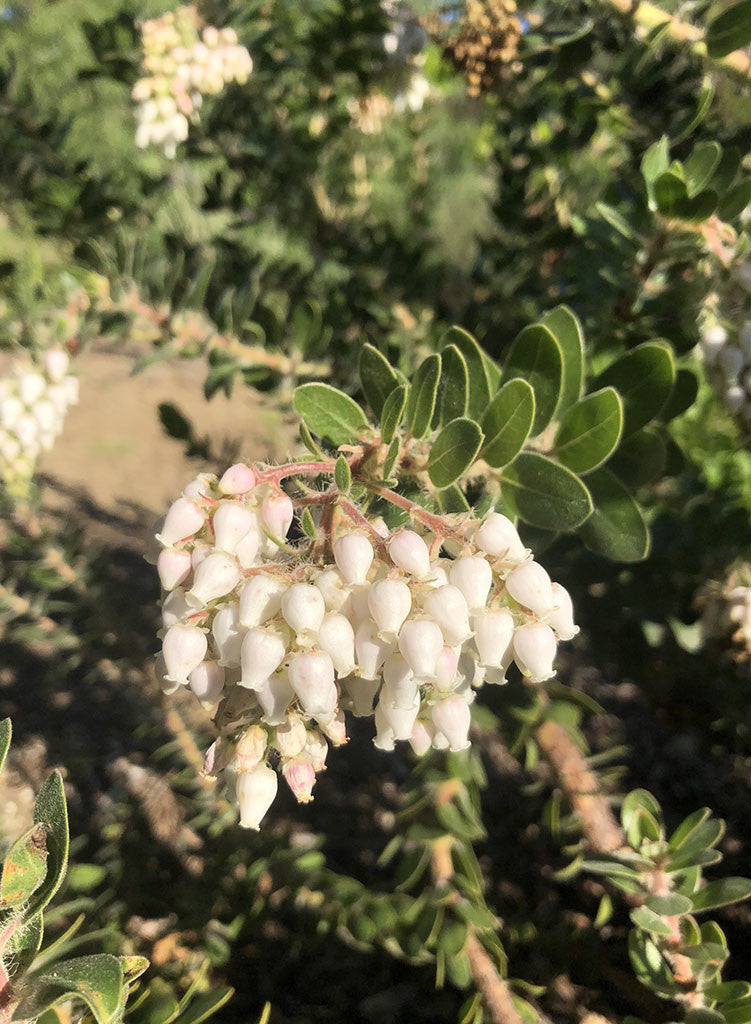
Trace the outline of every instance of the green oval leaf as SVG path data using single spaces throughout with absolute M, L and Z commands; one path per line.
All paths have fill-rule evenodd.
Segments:
M 578 477 L 566 468 L 537 453 L 522 452 L 512 464 L 504 469 L 501 475 L 504 495 L 522 520 L 543 530 L 565 531 L 574 529 L 582 524 L 592 512 L 592 501 L 588 490 Z
M 34 821 L 46 829 L 47 867 L 45 879 L 32 896 L 27 909 L 27 916 L 31 916 L 44 909 L 61 885 L 67 868 L 69 837 L 67 810 L 62 777 L 58 771 L 54 771 L 47 777 L 37 796 L 34 812 Z
M 664 474 L 666 466 L 666 447 L 661 433 L 651 427 L 646 427 L 622 441 L 608 466 L 628 488 L 635 489 L 646 485 L 658 479 Z
M 438 488 L 446 488 L 462 476 L 475 460 L 483 440 L 483 434 L 478 424 L 468 418 L 457 418 L 449 423 L 440 431 L 432 445 L 428 461 L 428 471 L 431 482 Z
M 709 23 L 705 39 L 708 53 L 712 59 L 717 59 L 725 56 L 735 50 L 747 46 L 751 41 L 751 0 L 740 0 L 742 1 L 726 9 Z
M 336 460 L 334 472 L 335 483 L 340 493 L 346 496 L 349 492 L 352 480 L 350 468 L 346 458 L 342 455 Z
M 424 437 L 430 427 L 435 407 L 437 392 L 441 371 L 441 356 L 437 354 L 430 354 L 419 366 L 410 385 L 407 403 L 406 418 L 407 426 L 413 436 L 418 439 Z
M 684 164 L 684 170 L 689 197 L 694 197 L 708 186 L 720 161 L 722 150 L 717 142 L 711 141 L 697 144 Z
M 298 386 L 294 393 L 294 403 L 295 409 L 313 433 L 327 439 L 335 445 L 345 444 L 356 439 L 360 431 L 367 426 L 367 421 L 361 408 L 352 398 L 328 384 L 313 382 Z
M 675 368 L 672 350 L 662 342 L 646 342 L 620 358 L 599 375 L 595 385 L 597 389 L 609 386 L 615 387 L 622 399 L 624 414 L 623 437 L 627 437 L 640 429 L 659 414 L 669 398 L 675 380 Z
M 731 221 L 741 214 L 751 201 L 751 178 L 746 178 L 730 189 L 722 198 L 719 204 L 718 211 L 720 218 L 725 221 Z
M 523 329 L 514 341 L 504 364 L 502 380 L 504 384 L 514 378 L 520 378 L 528 382 L 533 388 L 535 397 L 535 414 L 531 434 L 535 436 L 545 429 L 556 412 L 562 392 L 563 378 L 563 355 L 560 345 L 550 330 L 541 324 L 535 324 Z
M 507 381 L 488 407 L 480 424 L 485 437 L 481 455 L 495 469 L 511 463 L 524 446 L 532 427 L 535 411 L 535 396 L 531 385 L 524 380 L 518 378 Z
M 710 910 L 744 900 L 751 896 L 751 880 L 740 877 L 730 877 L 711 881 L 693 896 L 693 907 L 695 912 Z
M 664 895 L 654 895 L 647 898 L 645 902 L 646 907 L 657 914 L 664 916 L 679 916 L 692 912 L 693 903 L 691 899 L 678 893 L 671 893 Z
M 469 374 L 466 360 L 455 344 L 442 349 L 441 355 L 442 365 L 433 426 L 439 426 L 466 415 L 469 396 Z
M 78 958 L 61 963 L 44 973 L 40 978 L 40 984 L 53 986 L 61 990 L 61 994 L 75 994 L 87 1004 L 99 1024 L 109 1024 L 118 1013 L 123 985 L 123 967 L 118 958 L 108 954 L 97 954 Z
M 631 911 L 630 918 L 636 926 L 648 932 L 654 934 L 670 936 L 673 932 L 671 925 L 658 915 L 645 906 L 643 906 Z
M 614 561 L 635 562 L 644 559 L 648 553 L 650 545 L 649 531 L 640 508 L 625 487 L 609 469 L 603 468 L 594 472 L 587 480 L 595 510 L 579 531 L 582 540 L 589 549 Z
M 467 414 L 472 418 L 479 420 L 488 404 L 497 386 L 497 369 L 484 352 L 472 335 L 455 325 L 445 333 L 441 340 L 442 347 L 454 345 L 463 356 L 467 366 L 469 377 L 469 392 Z
M 400 385 L 390 393 L 384 404 L 381 417 L 381 440 L 388 445 L 393 439 L 395 433 L 403 419 L 407 404 L 408 390 L 408 385 Z
M 376 419 L 380 418 L 385 400 L 398 385 L 399 381 L 395 372 L 386 358 L 380 351 L 367 342 L 361 351 L 359 363 L 359 372 L 363 394 Z
M 559 344 L 563 357 L 561 394 L 558 411 L 564 410 L 579 400 L 582 394 L 584 379 L 584 340 L 580 322 L 574 313 L 564 304 L 547 313 L 542 319 L 542 324 L 550 330 Z
M 38 824 L 33 826 L 12 844 L 4 860 L 0 882 L 0 907 L 18 906 L 26 903 L 45 877 L 47 856 L 46 843 L 46 828 Z
M 587 396 L 573 406 L 565 413 L 558 430 L 554 444 L 555 454 L 562 463 L 574 472 L 585 473 L 594 470 L 608 459 L 618 445 L 623 427 L 623 410 L 621 398 L 614 388 L 608 387 Z
M 669 397 L 659 417 L 662 422 L 667 422 L 680 415 L 693 405 L 698 392 L 698 380 L 696 374 L 688 369 L 682 368 L 677 371 L 673 388 Z

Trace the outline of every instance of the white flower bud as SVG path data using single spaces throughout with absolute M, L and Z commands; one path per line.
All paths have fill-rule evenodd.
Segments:
M 24 413 L 24 407 L 21 401 L 14 396 L 10 396 L 3 399 L 0 403 L 0 425 L 6 429 L 12 429 Z
M 385 579 L 374 583 L 369 589 L 368 596 L 368 605 L 369 611 L 377 625 L 382 636 L 389 638 L 395 638 L 409 614 L 412 606 L 412 596 L 408 585 L 401 580 Z
M 235 790 L 240 812 L 240 825 L 245 828 L 259 830 L 261 821 L 269 809 L 277 793 L 278 781 L 276 772 L 272 769 L 265 765 L 260 765 L 252 772 L 243 772 L 237 776 Z
M 202 542 L 194 542 L 191 552 L 191 562 L 194 572 L 202 562 L 214 552 L 214 548 L 210 544 Z
M 55 431 L 58 425 L 58 414 L 52 403 L 43 399 L 35 405 L 32 411 L 33 415 L 42 431 L 49 433 Z
M 463 592 L 455 585 L 446 585 L 433 590 L 426 598 L 423 606 L 426 613 L 437 622 L 447 643 L 451 645 L 461 644 L 471 636 L 468 608 Z
M 238 773 L 245 772 L 252 772 L 265 759 L 268 746 L 268 735 L 265 729 L 259 725 L 253 725 L 246 729 L 239 739 L 234 749 L 231 762 L 232 770 Z
M 219 481 L 219 490 L 224 494 L 234 495 L 244 494 L 254 488 L 257 479 L 254 470 L 249 466 L 242 463 L 238 463 L 228 468 Z
M 312 792 L 316 779 L 315 771 L 311 763 L 303 755 L 286 761 L 282 765 L 282 773 L 292 792 L 299 803 L 307 803 L 313 799 Z
M 437 660 L 436 665 L 434 682 L 437 689 L 443 692 L 451 690 L 456 680 L 459 659 L 458 650 L 448 645 L 444 645 L 443 649 Z
M 278 539 L 284 539 L 291 525 L 294 515 L 294 510 L 292 502 L 286 494 L 277 493 L 269 496 L 263 501 L 261 508 L 261 519 L 264 527 L 272 536 Z
M 411 707 L 406 708 L 400 707 L 390 700 L 389 691 L 382 691 L 377 707 L 376 713 L 380 712 L 387 722 L 393 734 L 393 740 L 406 740 L 410 739 L 420 707 L 420 698 L 419 693 L 415 693 Z
M 312 585 L 303 583 L 291 585 L 284 593 L 281 600 L 281 609 L 284 619 L 298 636 L 305 636 L 310 637 L 317 633 L 326 612 L 324 599 L 319 589 Z
M 462 592 L 470 612 L 485 606 L 492 583 L 492 570 L 486 559 L 481 556 L 466 556 L 458 559 L 453 562 L 449 573 L 451 582 L 455 586 Z
M 528 623 L 517 628 L 514 634 L 513 643 L 514 656 L 517 664 L 524 675 L 529 676 L 532 682 L 542 682 L 554 676 L 553 664 L 557 648 L 555 636 L 551 628 L 541 623 Z
M 169 509 L 160 533 L 156 536 L 164 546 L 171 546 L 177 542 L 191 537 L 202 527 L 206 517 L 205 513 L 191 501 L 183 497 L 176 500 Z
M 311 651 L 293 656 L 289 663 L 289 679 L 305 713 L 322 721 L 329 721 L 334 716 L 337 700 L 337 692 L 334 680 L 334 667 L 331 657 L 323 651 Z
M 343 746 L 348 740 L 346 729 L 346 720 L 342 710 L 338 709 L 331 720 L 319 723 L 322 730 L 327 737 L 335 747 Z
M 216 479 L 213 474 L 205 473 L 200 473 L 183 489 L 183 496 L 193 502 L 198 502 L 210 494 L 212 482 Z
M 725 391 L 725 400 L 729 410 L 733 413 L 739 412 L 746 402 L 746 394 L 743 388 L 738 385 L 732 385 Z
M 419 579 L 427 578 L 431 573 L 429 549 L 421 536 L 412 530 L 404 529 L 393 535 L 388 545 L 389 555 L 396 566 Z
M 327 610 L 346 613 L 351 594 L 349 587 L 345 584 L 342 576 L 338 569 L 331 568 L 319 573 L 314 580 L 315 585 L 322 593 Z
M 253 514 L 252 521 L 248 532 L 238 543 L 235 552 L 238 561 L 242 569 L 250 569 L 256 564 L 261 543 L 262 536 L 257 516 Z
M 242 641 L 241 654 L 242 675 L 238 685 L 257 691 L 261 690 L 266 682 L 281 664 L 286 654 L 286 646 L 281 636 L 277 633 L 267 629 L 256 628 L 249 631 Z
M 185 599 L 185 590 L 179 586 L 170 591 L 167 595 L 162 603 L 162 625 L 166 629 L 183 619 L 194 611 Z
M 217 649 L 219 664 L 225 667 L 238 668 L 241 661 L 241 647 L 243 639 L 243 633 L 239 627 L 238 610 L 236 603 L 222 607 L 215 615 L 212 624 L 212 635 Z
M 432 721 L 436 729 L 447 739 L 450 751 L 458 751 L 466 749 L 470 746 L 468 736 L 471 720 L 469 707 L 459 695 L 453 695 L 435 704 L 431 710 Z
M 243 586 L 240 592 L 239 611 L 239 621 L 244 627 L 252 628 L 263 624 L 278 614 L 281 608 L 281 599 L 288 586 L 287 582 L 275 576 L 264 574 L 259 574 L 250 578 Z
M 383 668 L 384 690 L 387 694 L 387 698 L 396 708 L 405 709 L 411 708 L 419 691 L 419 687 L 409 666 L 403 656 L 398 652 L 389 656 L 384 663 Z
M 355 635 L 355 646 L 358 668 L 358 674 L 367 679 L 375 679 L 386 658 L 394 650 L 394 644 L 379 637 L 378 628 L 374 622 L 367 620 L 358 625 Z
M 415 723 L 409 741 L 413 750 L 416 755 L 421 757 L 431 748 L 433 738 L 435 731 L 432 723 L 428 723 L 418 719 Z
M 480 666 L 499 668 L 503 666 L 514 634 L 514 617 L 508 609 L 490 609 L 486 608 L 475 614 L 473 621 L 475 629 L 475 643 L 479 656 Z
M 283 670 L 273 674 L 260 689 L 256 691 L 256 695 L 263 712 L 263 719 L 268 725 L 279 726 L 285 722 L 288 708 L 295 698 L 295 693 L 290 683 L 287 671 Z
M 513 523 L 505 516 L 496 512 L 491 512 L 484 519 L 474 535 L 473 540 L 477 547 L 492 557 L 503 558 L 507 560 L 521 560 L 525 558 L 527 552 Z
M 552 588 L 554 599 L 553 611 L 547 615 L 547 622 L 554 630 L 559 640 L 567 641 L 573 638 L 579 631 L 574 622 L 572 600 L 567 590 L 558 583 L 553 583 Z
M 440 558 L 431 564 L 430 576 L 426 581 L 434 590 L 449 584 L 449 572 L 451 564 L 451 560 L 444 558 Z
M 193 584 L 191 588 L 186 594 L 186 599 L 197 608 L 203 607 L 210 602 L 224 596 L 232 591 L 240 581 L 241 574 L 235 558 L 223 552 L 217 552 L 204 559 L 195 571 Z
M 69 363 L 69 356 L 63 349 L 51 349 L 45 353 L 44 360 L 44 364 L 48 375 L 53 381 L 58 382 L 64 377 L 68 369 Z
M 21 401 L 27 406 L 32 406 L 40 399 L 47 389 L 47 383 L 42 375 L 37 373 L 25 373 L 20 378 L 18 384 L 18 390 Z
M 307 733 L 304 754 L 312 765 L 316 773 L 324 770 L 328 749 L 328 745 L 326 741 L 319 731 L 315 729 L 309 729 Z
M 357 676 L 351 676 L 339 681 L 342 692 L 342 704 L 346 704 L 347 710 L 351 710 L 354 717 L 370 717 L 373 713 L 373 704 L 380 685 L 380 678 L 367 679 Z
M 192 570 L 191 556 L 188 551 L 167 548 L 161 551 L 157 559 L 157 569 L 162 587 L 166 591 L 171 591 L 188 577 Z
M 189 686 L 204 707 L 210 707 L 217 703 L 224 687 L 225 670 L 215 661 L 202 661 L 189 675 Z
M 354 630 L 349 620 L 344 615 L 334 612 L 326 615 L 323 620 L 318 631 L 317 646 L 331 656 L 337 675 L 346 676 L 355 670 L 355 637 Z
M 163 641 L 162 651 L 166 669 L 166 678 L 173 682 L 186 683 L 189 675 L 204 658 L 207 650 L 207 639 L 205 633 L 197 627 L 185 624 L 175 624 L 168 629 Z
M 362 585 L 366 583 L 367 575 L 374 558 L 373 548 L 369 540 L 360 533 L 349 533 L 335 540 L 333 547 L 334 559 L 344 581 L 351 585 Z
M 276 735 L 275 744 L 282 757 L 295 757 L 304 750 L 307 734 L 304 722 L 297 714 L 291 713 L 276 729 Z
M 254 512 L 239 503 L 231 501 L 222 501 L 212 517 L 212 525 L 215 537 L 215 546 L 218 550 L 232 554 L 236 552 L 238 545 L 252 528 L 255 518 Z
M 535 562 L 528 562 L 512 571 L 506 579 L 506 587 L 509 594 L 523 607 L 540 616 L 546 615 L 554 606 L 554 599 L 550 577 L 543 567 Z
M 418 679 L 431 679 L 435 674 L 436 663 L 443 649 L 444 643 L 442 632 L 436 623 L 428 619 L 414 619 L 406 622 L 400 631 L 398 645 L 401 653 Z

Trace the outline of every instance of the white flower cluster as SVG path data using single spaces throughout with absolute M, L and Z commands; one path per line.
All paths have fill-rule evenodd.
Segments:
M 252 60 L 247 49 L 239 44 L 234 30 L 206 26 L 200 31 L 200 21 L 195 7 L 188 5 L 143 23 L 142 30 L 144 76 L 133 87 L 132 96 L 138 105 L 136 113 L 137 121 L 136 143 L 141 149 L 153 144 L 160 146 L 168 158 L 173 159 L 178 144 L 187 138 L 190 122 L 197 123 L 203 95 L 217 95 L 232 81 L 244 84 L 252 69 Z
M 746 427 L 751 427 L 751 320 L 746 320 L 735 338 L 731 337 L 725 327 L 717 322 L 706 325 L 702 331 L 700 343 L 703 357 L 709 377 L 727 408 L 734 415 L 739 417 Z
M 294 504 L 269 475 L 259 477 L 254 467 L 238 463 L 219 479 L 205 474 L 193 480 L 169 510 L 157 534 L 154 558 L 164 592 L 162 646 L 157 668 L 166 693 L 187 684 L 207 708 L 219 704 L 214 720 L 220 735 L 209 754 L 209 771 L 222 772 L 231 798 L 239 805 L 242 826 L 257 828 L 277 793 L 277 774 L 269 765 L 269 756 L 278 757 L 281 771 L 298 800 L 309 801 L 317 772 L 325 767 L 328 738 L 335 746 L 346 742 L 345 710 L 358 717 L 375 715 L 375 746 L 391 751 L 397 741 L 409 741 L 417 755 L 431 748 L 466 749 L 474 689 L 484 683 L 502 683 L 512 660 L 533 683 L 551 678 L 558 640 L 568 640 L 576 634 L 570 597 L 531 557 L 510 520 L 494 511 L 481 520 L 468 520 L 450 537 L 404 528 L 390 533 L 379 519 L 370 526 L 336 526 L 332 563 L 306 563 L 285 540 L 294 520 Z
M 751 567 L 746 563 L 742 563 L 730 572 L 722 583 L 712 582 L 708 583 L 699 594 L 698 604 L 702 607 L 701 629 L 705 637 L 726 642 L 729 637 L 733 645 L 733 656 L 737 662 L 748 662 L 751 658 Z
M 12 376 L 0 380 L 0 481 L 9 494 L 16 497 L 24 496 L 33 473 L 36 460 L 41 452 L 50 450 L 61 431 L 68 408 L 78 400 L 78 379 L 68 374 L 69 357 L 63 349 L 55 348 L 44 353 L 41 366 L 29 365 L 17 366 Z

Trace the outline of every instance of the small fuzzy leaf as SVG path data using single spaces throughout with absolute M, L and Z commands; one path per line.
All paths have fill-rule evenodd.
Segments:
M 34 812 L 34 820 L 46 829 L 47 867 L 45 879 L 33 894 L 29 902 L 27 913 L 33 915 L 44 909 L 60 887 L 66 872 L 69 842 L 67 810 L 62 777 L 59 772 L 55 771 L 47 777 L 37 796 Z
M 561 396 L 558 411 L 561 412 L 579 400 L 582 394 L 584 377 L 584 340 L 581 325 L 575 314 L 566 305 L 561 305 L 545 315 L 542 319 L 542 324 L 552 332 L 560 347 L 563 357 Z
M 651 793 L 643 789 L 636 789 L 627 794 L 623 801 L 621 808 L 621 822 L 625 831 L 629 829 L 634 815 L 641 808 L 646 810 L 657 820 L 661 820 L 661 810 L 657 801 Z
M 43 913 L 38 913 L 28 919 L 14 932 L 10 944 L 10 950 L 12 954 L 10 958 L 10 975 L 20 977 L 24 975 L 36 958 L 41 947 L 43 936 Z
M 44 1009 L 66 999 L 77 997 L 85 1003 L 99 1024 L 109 1024 L 120 1015 L 124 981 L 122 964 L 117 957 L 107 954 L 97 954 L 62 962 L 40 975 L 35 988 L 28 999 L 21 1003 L 16 1012 L 16 1019 L 37 1015 Z
M 398 386 L 399 382 L 397 375 L 384 355 L 372 345 L 366 343 L 361 351 L 359 363 L 359 370 L 362 390 L 366 400 L 376 419 L 380 418 L 385 400 L 394 389 Z
M 533 388 L 535 397 L 535 416 L 531 432 L 534 437 L 546 428 L 555 414 L 561 397 L 563 384 L 563 353 L 561 347 L 552 332 L 541 324 L 535 324 L 523 329 L 514 341 L 504 364 L 502 380 L 504 384 L 515 378 L 520 378 L 528 382 Z
M 694 895 L 693 900 L 694 911 L 699 912 L 713 909 L 744 900 L 751 896 L 751 880 L 740 877 L 730 877 L 711 881 Z
M 694 812 L 685 819 L 675 830 L 669 840 L 669 845 L 671 850 L 675 851 L 681 848 L 699 826 L 711 816 L 711 810 L 707 806 Z
M 504 496 L 513 506 L 520 518 L 531 525 L 546 530 L 572 530 L 581 525 L 592 512 L 592 500 L 588 490 L 575 474 L 544 456 L 536 453 L 522 452 L 511 465 L 504 469 L 501 478 Z
M 751 0 L 743 0 L 725 9 L 709 23 L 705 40 L 709 56 L 714 60 L 725 56 L 735 50 L 748 46 L 751 41 Z
M 648 555 L 650 544 L 650 534 L 641 509 L 620 481 L 606 468 L 601 468 L 586 478 L 595 509 L 589 519 L 581 526 L 579 533 L 586 546 L 592 551 L 618 562 L 635 562 L 644 559 Z
M 400 385 L 389 394 L 384 403 L 381 418 L 381 438 L 384 443 L 391 443 L 395 433 L 401 423 L 406 409 L 408 396 L 408 386 Z
M 624 415 L 623 438 L 627 437 L 639 430 L 659 414 L 669 398 L 675 379 L 675 368 L 672 350 L 665 344 L 658 342 L 646 342 L 620 358 L 600 374 L 595 384 L 596 388 L 611 386 L 618 391 L 623 401 Z
M 325 456 L 314 440 L 308 428 L 305 423 L 301 421 L 299 427 L 299 433 L 301 440 L 307 449 L 316 457 L 321 459 Z
M 400 442 L 398 438 L 393 438 L 389 447 L 384 463 L 383 471 L 385 478 L 389 478 L 393 472 L 401 447 Z
M 662 917 L 650 910 L 646 906 L 642 906 L 630 912 L 631 919 L 636 926 L 644 930 L 654 934 L 670 936 L 673 932 L 672 928 Z
M 11 846 L 4 860 L 0 882 L 0 907 L 14 907 L 26 903 L 45 877 L 47 856 L 46 843 L 46 831 L 44 826 L 38 824 L 33 826 Z
M 578 473 L 586 473 L 595 469 L 608 459 L 618 445 L 623 427 L 623 410 L 621 398 L 614 388 L 608 387 L 587 396 L 567 410 L 558 429 L 554 445 L 555 454 L 564 466 Z
M 304 508 L 300 521 L 303 531 L 309 538 L 314 539 L 316 538 L 316 527 L 311 513 L 309 508 Z
M 474 462 L 483 440 L 483 434 L 478 424 L 468 418 L 458 418 L 444 426 L 433 442 L 428 460 L 428 471 L 431 481 L 436 487 L 443 488 L 447 487 L 461 477 Z
M 680 916 L 691 912 L 693 904 L 691 898 L 675 893 L 663 895 L 654 895 L 647 898 L 645 902 L 646 907 L 655 913 L 662 916 Z
M 467 409 L 467 415 L 479 421 L 490 400 L 491 396 L 497 388 L 494 384 L 494 366 L 472 335 L 455 325 L 441 339 L 442 347 L 454 345 L 462 355 L 467 366 L 469 378 L 469 393 Z
M 466 360 L 456 345 L 449 345 L 441 351 L 442 365 L 433 426 L 439 426 L 466 415 L 469 396 L 469 373 Z
M 345 444 L 356 439 L 360 431 L 368 425 L 363 411 L 352 398 L 328 384 L 313 382 L 298 386 L 294 393 L 294 403 L 295 409 L 313 433 L 328 440 L 335 445 Z
M 430 354 L 419 366 L 410 385 L 406 413 L 406 423 L 413 437 L 418 438 L 424 437 L 430 426 L 435 408 L 438 385 L 441 373 L 441 357 L 437 354 Z
M 506 382 L 485 411 L 481 423 L 482 430 L 485 437 L 481 453 L 486 462 L 494 468 L 501 468 L 514 460 L 523 447 L 531 431 L 535 413 L 535 396 L 531 385 L 524 380 L 517 378 Z
M 12 727 L 10 717 L 0 721 L 0 771 L 1 773 L 10 746 L 12 734 Z
M 339 491 L 346 496 L 350 491 L 352 480 L 350 467 L 345 457 L 342 454 L 336 461 L 334 473 L 335 483 Z

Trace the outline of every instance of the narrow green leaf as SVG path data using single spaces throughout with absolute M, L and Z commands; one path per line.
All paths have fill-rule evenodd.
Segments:
M 744 900 L 751 896 L 751 880 L 740 877 L 731 877 L 712 881 L 694 895 L 693 900 L 694 911 L 699 912 L 713 909 Z
M 521 519 L 533 526 L 546 530 L 566 531 L 574 529 L 582 524 L 592 512 L 592 501 L 588 490 L 575 474 L 544 456 L 536 453 L 522 452 L 511 465 L 504 469 L 501 478 L 504 495 L 510 502 Z
M 540 323 L 523 328 L 513 343 L 503 367 L 502 380 L 504 384 L 514 378 L 521 378 L 532 386 L 535 396 L 535 415 L 531 435 L 536 436 L 547 426 L 555 414 L 561 397 L 563 382 L 563 353 L 561 347 L 552 332 Z
M 398 385 L 399 381 L 395 372 L 386 358 L 380 351 L 367 342 L 362 349 L 359 362 L 359 372 L 363 394 L 376 419 L 380 418 L 385 400 Z
M 328 384 L 313 382 L 298 386 L 294 393 L 294 403 L 295 409 L 313 433 L 327 439 L 335 445 L 345 444 L 356 439 L 360 431 L 368 425 L 364 413 L 354 400 L 344 393 Z
M 418 438 L 424 437 L 430 427 L 435 407 L 437 392 L 441 371 L 441 357 L 437 354 L 432 354 L 425 358 L 416 371 L 410 385 L 406 413 L 406 423 L 413 437 Z
M 384 463 L 383 471 L 385 478 L 389 478 L 393 471 L 400 452 L 401 446 L 399 438 L 395 438 L 391 441 Z
M 334 476 L 336 486 L 341 493 L 346 496 L 350 491 L 352 480 L 350 467 L 345 457 L 340 455 L 335 464 Z
M 712 813 L 710 808 L 704 807 L 694 812 L 685 819 L 675 830 L 669 840 L 669 845 L 671 850 L 675 851 L 681 848 L 697 827 L 707 820 Z
M 654 186 L 657 178 L 668 170 L 669 162 L 669 148 L 667 136 L 663 135 L 658 142 L 649 147 L 642 160 L 641 167 L 647 190 L 650 208 L 656 211 L 657 203 Z
M 660 916 L 647 908 L 643 906 L 631 911 L 630 916 L 631 920 L 637 927 L 654 934 L 670 936 L 673 932 L 672 927 Z
M 628 437 L 645 425 L 659 414 L 669 398 L 675 379 L 675 368 L 672 350 L 665 344 L 658 342 L 646 342 L 614 362 L 598 377 L 594 387 L 598 389 L 612 385 L 618 392 L 623 400 L 624 415 L 623 438 Z
M 309 508 L 304 508 L 301 518 L 301 526 L 305 534 L 311 539 L 316 539 L 316 527 L 311 513 Z
M 469 373 L 466 360 L 456 345 L 449 345 L 441 351 L 442 365 L 434 421 L 434 426 L 439 426 L 466 415 L 469 397 Z
M 710 77 L 706 76 L 697 102 L 696 109 L 685 125 L 672 139 L 672 143 L 676 144 L 692 136 L 695 130 L 705 119 L 715 94 L 715 87 Z M 724 189 L 720 189 L 712 183 L 720 195 Z
M 46 843 L 46 831 L 44 826 L 38 824 L 33 826 L 12 844 L 4 860 L 0 882 L 0 907 L 15 907 L 26 903 L 39 886 L 45 877 L 47 856 Z
M 483 414 L 497 385 L 493 380 L 494 376 L 492 364 L 473 336 L 455 325 L 445 333 L 441 340 L 441 347 L 453 345 L 460 351 L 466 363 L 469 376 L 469 393 L 467 413 L 470 417 L 479 421 Z
M 708 186 L 719 163 L 722 152 L 721 148 L 716 141 L 698 143 L 684 164 L 684 168 L 687 187 L 689 197 L 694 197 Z
M 727 1019 L 724 1014 L 718 1011 L 704 1007 L 699 1007 L 687 1011 L 683 1019 L 684 1024 L 727 1024 Z
M 517 378 L 506 382 L 485 411 L 481 423 L 482 430 L 485 437 L 481 453 L 486 462 L 494 468 L 500 468 L 513 461 L 524 445 L 532 428 L 535 412 L 535 396 L 531 385 L 524 380 Z
M 315 442 L 308 428 L 305 423 L 301 421 L 299 427 L 299 434 L 302 441 L 306 448 L 316 457 L 322 459 L 324 455 L 320 448 Z
M 407 405 L 408 389 L 407 385 L 400 385 L 390 393 L 384 404 L 381 417 L 381 440 L 388 445 L 394 437 L 395 433 L 402 421 Z
M 46 876 L 41 885 L 37 888 L 28 904 L 27 914 L 31 916 L 44 909 L 62 884 L 67 866 L 69 839 L 67 811 L 62 777 L 58 771 L 54 771 L 47 777 L 37 796 L 34 812 L 34 821 L 46 828 L 47 866 Z
M 740 0 L 742 1 L 724 10 L 708 24 L 705 40 L 708 54 L 713 59 L 721 58 L 733 51 L 748 46 L 751 41 L 751 0 Z
M 458 418 L 444 426 L 433 442 L 428 460 L 428 471 L 431 482 L 437 487 L 444 488 L 452 484 L 466 472 L 475 460 L 483 440 L 483 434 L 478 424 L 468 418 Z
M 1 773 L 10 746 L 12 734 L 12 727 L 10 717 L 0 721 L 0 771 Z
M 618 446 L 623 426 L 623 410 L 621 398 L 614 388 L 608 387 L 587 396 L 567 410 L 559 426 L 554 445 L 555 454 L 562 463 L 574 472 L 586 474 L 604 463 Z
M 559 414 L 580 399 L 583 391 L 584 375 L 584 340 L 581 325 L 575 314 L 564 304 L 547 313 L 542 319 L 542 324 L 549 329 L 558 342 L 563 356 L 561 397 L 557 411 Z
M 594 512 L 579 530 L 582 540 L 589 549 L 614 561 L 623 562 L 637 562 L 647 557 L 650 545 L 649 531 L 640 508 L 626 489 L 610 470 L 602 467 L 586 479 L 594 506 Z
M 234 989 L 228 987 L 215 989 L 197 996 L 192 999 L 185 1010 L 175 1019 L 174 1024 L 198 1024 L 215 1014 L 227 1003 L 234 993 Z

